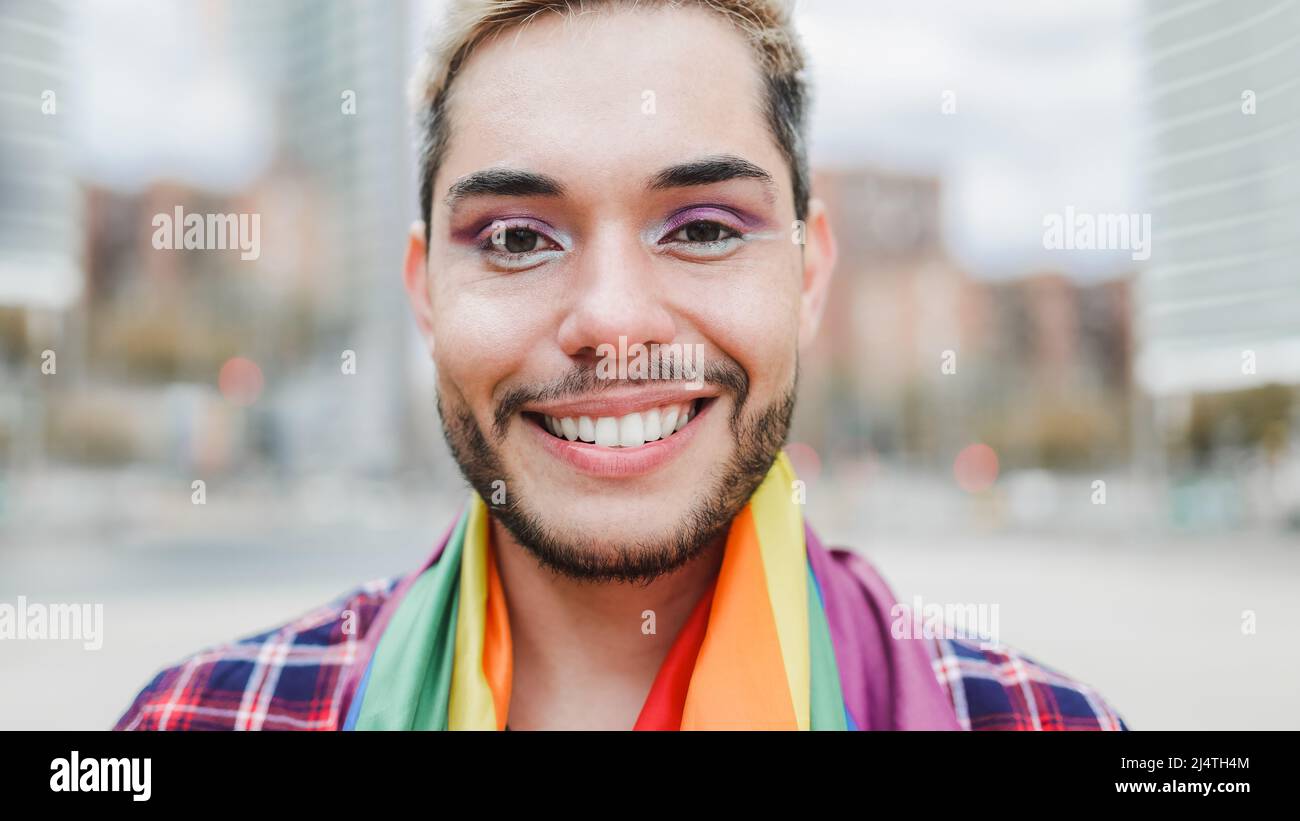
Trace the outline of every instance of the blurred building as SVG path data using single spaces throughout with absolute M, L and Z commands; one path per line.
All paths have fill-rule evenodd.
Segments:
M 68 21 L 61 5 L 18 1 L 0 14 L 0 122 L 0 176 L 0 363 L 7 385 L 25 386 L 0 396 L 0 456 L 18 458 L 7 445 L 22 442 L 24 464 L 46 456 L 73 463 L 122 464 L 135 461 L 183 468 L 267 467 L 289 472 L 338 469 L 379 473 L 429 462 L 411 443 L 436 437 L 431 390 L 411 378 L 413 357 L 413 329 L 400 280 L 407 226 L 417 213 L 415 173 L 405 92 L 412 65 L 412 3 L 264 3 L 242 0 L 170 10 L 165 23 L 198 54 L 192 71 L 203 80 L 195 107 L 233 105 L 254 117 L 230 125 L 242 133 L 254 125 L 270 139 L 197 143 L 193 122 L 164 137 L 157 164 L 115 159 L 112 140 L 147 127 L 125 116 L 85 168 L 71 163 L 66 109 L 92 120 L 85 76 L 71 77 L 61 51 Z M 160 250 L 152 247 L 152 217 L 179 208 L 189 214 L 256 214 L 260 218 L 261 254 L 242 260 L 237 250 Z M 221 367 L 234 356 L 258 365 L 266 386 L 250 408 L 234 407 L 219 390 Z M 113 83 L 97 90 L 100 114 L 134 77 L 143 85 L 156 81 L 149 62 L 123 62 Z M 56 348 L 59 379 L 38 380 L 43 348 Z M 213 166 L 239 168 L 239 180 L 224 180 L 199 168 L 209 156 Z M 157 83 L 170 94 L 185 93 L 185 85 Z M 125 46 L 115 40 L 96 47 L 111 53 Z M 175 157 L 166 139 L 185 144 Z M 147 105 L 135 117 L 157 117 Z M 131 29 L 101 37 L 135 36 Z
M 0 16 L 0 156 L 0 248 L 0 304 L 62 311 L 78 298 L 82 284 L 78 192 L 72 168 L 65 112 L 73 99 L 65 57 L 67 35 L 65 26 L 68 10 L 63 5 L 16 0 Z
M 818 195 L 827 202 L 838 241 L 839 260 L 816 350 L 801 360 L 802 401 L 796 436 L 833 459 L 880 455 L 895 461 L 946 472 L 959 449 L 976 441 L 992 445 L 1008 464 L 1072 468 L 1112 463 L 1127 455 L 1127 403 L 1131 349 L 1129 287 L 1127 279 L 1083 285 L 1061 274 L 1043 273 L 1000 282 L 975 278 L 955 263 L 945 250 L 940 216 L 942 189 L 937 178 L 871 169 L 825 169 L 814 177 Z
M 430 392 L 414 390 L 409 379 L 411 321 L 400 281 L 407 228 L 416 212 L 417 192 L 405 86 L 411 70 L 410 30 L 417 25 L 409 3 L 318 3 L 307 0 L 270 4 L 249 0 L 232 3 L 230 36 L 238 62 L 264 85 L 273 107 L 280 155 L 265 195 L 284 198 L 274 212 L 285 214 L 311 213 L 312 219 L 298 219 L 283 232 L 291 238 L 315 235 L 338 253 L 308 262 L 309 246 L 298 245 L 278 262 L 299 275 L 296 289 L 311 299 L 311 368 L 285 376 L 280 430 L 292 459 L 299 464 L 322 462 L 385 472 L 420 457 L 408 445 L 422 427 L 412 420 L 421 411 L 431 416 Z M 357 372 L 343 379 L 340 360 L 345 350 L 356 354 Z M 321 454 L 321 441 L 337 442 L 337 451 Z
M 804 385 L 800 435 L 809 437 L 830 453 L 846 454 L 868 450 L 906 456 L 943 448 L 959 431 L 941 421 L 956 409 L 943 399 L 943 386 L 938 379 L 943 351 L 954 350 L 964 359 L 963 343 L 970 335 L 972 289 L 968 279 L 947 256 L 942 245 L 939 181 L 934 178 L 866 168 L 818 171 L 813 182 L 818 196 L 826 202 L 836 235 L 839 258 L 821 329 L 813 350 L 800 361 Z
M 1300 151 L 1300 4 L 1257 0 L 1228 3 L 1181 3 L 1174 0 L 1146 0 L 1145 13 L 1149 158 L 1146 164 L 1154 239 L 1149 267 L 1143 271 L 1137 291 L 1138 373 L 1145 388 L 1159 396 L 1185 396 L 1198 391 L 1242 390 L 1271 382 L 1300 384 Z
M 0 385 L 0 466 L 12 461 L 30 463 L 40 458 L 45 414 L 58 366 L 73 366 L 78 326 L 66 316 L 82 294 L 83 280 L 78 183 L 73 175 L 67 111 L 75 97 L 66 60 L 68 7 L 29 0 L 13 0 L 0 15 Z M 41 372 L 42 365 L 55 370 L 54 374 Z M 53 351 L 53 358 L 43 357 L 45 351 Z
M 1146 165 L 1154 236 L 1150 264 L 1141 274 L 1136 303 L 1138 342 L 1137 373 L 1151 400 L 1140 412 L 1140 457 L 1151 470 L 1173 477 L 1172 509 L 1175 520 L 1197 526 L 1290 519 L 1294 527 L 1300 522 L 1300 231 L 1300 4 L 1253 0 L 1231 3 L 1184 3 L 1150 0 L 1144 4 L 1149 158 Z

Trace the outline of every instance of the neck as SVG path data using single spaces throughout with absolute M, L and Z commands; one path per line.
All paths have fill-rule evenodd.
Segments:
M 512 729 L 631 729 L 666 654 L 697 602 L 717 576 L 725 548 L 725 536 L 716 540 L 684 566 L 647 584 L 577 581 L 545 568 L 494 519 L 491 523 L 492 542 L 509 614 L 513 659 L 509 723 Z

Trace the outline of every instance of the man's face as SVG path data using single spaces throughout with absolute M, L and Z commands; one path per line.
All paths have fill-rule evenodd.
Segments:
M 519 541 L 556 569 L 586 578 L 647 578 L 674 568 L 722 533 L 764 474 L 785 438 L 793 402 L 798 340 L 815 323 L 825 276 L 807 271 L 801 245 L 791 240 L 795 216 L 789 169 L 765 121 L 762 79 L 749 46 L 726 21 L 707 11 L 688 9 L 608 9 L 575 17 L 546 14 L 478 46 L 452 85 L 449 147 L 434 183 L 426 265 L 420 231 L 414 231 L 406 281 L 436 362 L 440 410 L 452 450 L 472 484 L 491 503 L 496 489 L 507 499 L 497 514 Z M 621 347 L 640 344 L 703 359 L 703 387 L 688 372 L 638 380 L 601 354 Z

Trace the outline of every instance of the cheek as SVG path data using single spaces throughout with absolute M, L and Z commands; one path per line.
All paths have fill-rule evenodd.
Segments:
M 476 294 L 469 288 L 452 295 L 444 293 L 434 294 L 434 357 L 440 388 L 460 396 L 482 420 L 491 414 L 493 391 L 507 378 L 522 371 L 531 351 L 536 350 L 543 331 L 535 312 L 532 316 L 518 310 L 511 300 Z
M 737 361 L 749 376 L 752 394 L 766 397 L 785 388 L 793 377 L 795 365 L 800 301 L 797 275 L 793 270 L 749 271 L 754 285 L 739 286 L 733 281 L 700 299 L 698 304 L 710 306 L 697 315 L 706 336 L 724 353 Z

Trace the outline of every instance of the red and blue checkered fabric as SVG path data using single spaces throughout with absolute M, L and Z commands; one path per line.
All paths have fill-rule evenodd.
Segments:
M 338 730 L 345 719 L 342 687 L 357 656 L 357 645 L 402 577 L 373 581 L 283 626 L 198 653 L 156 674 L 114 726 L 119 730 Z M 968 640 L 939 638 L 926 641 L 936 676 L 951 701 L 961 728 L 971 730 L 1128 730 L 1120 716 L 1093 690 L 1002 645 L 991 648 Z

